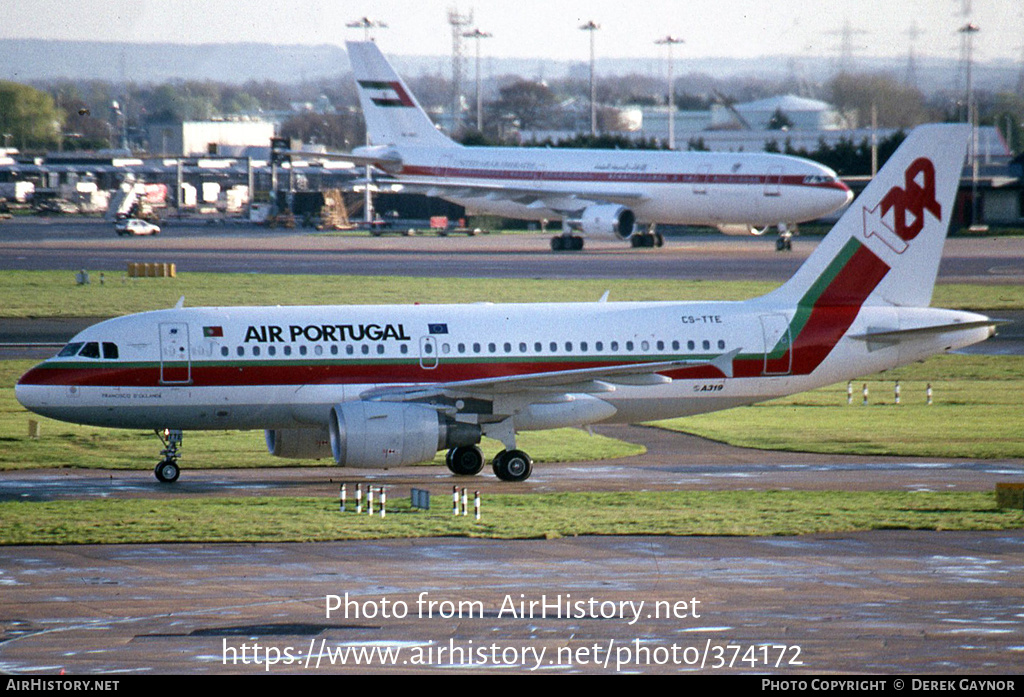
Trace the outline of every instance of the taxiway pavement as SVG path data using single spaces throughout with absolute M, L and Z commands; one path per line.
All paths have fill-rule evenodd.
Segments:
M 389 672 L 709 672 L 929 674 L 1016 674 L 1024 651 L 1019 579 L 1024 575 L 1024 533 L 877 531 L 787 538 L 615 537 L 520 541 L 429 539 L 304 544 L 44 546 L 0 548 L 0 671 L 11 674 L 90 674 Z M 126 261 L 170 261 L 189 271 L 389 274 L 442 276 L 635 277 L 785 280 L 816 242 L 799 238 L 792 254 L 776 254 L 770 240 L 711 237 L 670 239 L 662 250 L 632 250 L 610 242 L 590 244 L 583 254 L 553 254 L 541 235 L 497 235 L 468 238 L 376 238 L 170 227 L 157 239 L 116 239 L 105 223 L 0 222 L 0 268 L 123 270 Z M 618 427 L 598 430 L 647 445 L 647 456 L 605 462 L 539 465 L 530 481 L 510 486 L 487 476 L 470 480 L 475 489 L 529 492 L 566 490 L 777 488 L 980 490 L 1024 474 L 1024 463 L 920 458 L 856 458 L 744 450 L 653 429 Z M 0 475 L 0 499 L 30 501 L 77 498 L 243 495 L 335 495 L 342 479 L 449 491 L 456 478 L 436 468 L 401 468 L 386 474 L 326 468 L 185 471 L 174 488 L 158 485 L 150 472 L 70 471 L 7 472 Z M 992 283 L 1024 283 L 1021 239 L 949 240 L 939 280 Z M 363 614 L 326 613 L 333 597 L 347 594 Z M 382 617 L 387 602 L 409 609 L 405 617 Z M 65 333 L 67 326 L 37 326 L 18 331 Z M 419 600 L 436 600 L 435 612 L 424 615 Z M 533 603 L 534 616 L 517 611 Z

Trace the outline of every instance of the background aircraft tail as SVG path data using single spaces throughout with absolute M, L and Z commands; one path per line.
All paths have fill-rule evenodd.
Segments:
M 927 307 L 930 303 L 947 231 L 951 220 L 970 133 L 970 126 L 957 124 L 934 124 L 915 128 L 790 280 L 767 296 L 773 302 L 799 305 L 803 307 L 881 305 L 913 307 Z
M 381 52 L 374 42 L 347 42 L 346 46 L 353 71 L 371 145 L 458 147 L 456 143 L 438 131 L 406 85 Z

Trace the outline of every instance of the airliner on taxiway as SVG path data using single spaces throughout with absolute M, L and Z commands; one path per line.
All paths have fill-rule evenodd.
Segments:
M 790 280 L 766 296 L 738 302 L 588 302 L 523 304 L 173 308 L 107 320 L 82 331 L 54 357 L 29 370 L 16 385 L 16 398 L 34 413 L 76 423 L 159 431 L 168 441 L 155 475 L 162 481 L 177 480 L 182 430 L 265 429 L 267 446 L 275 456 L 309 459 L 331 457 L 342 467 L 385 468 L 429 460 L 441 449 L 453 474 L 476 475 L 485 463 L 478 445 L 483 435 L 500 441 L 505 448 L 492 462 L 499 478 L 514 481 L 529 478 L 534 462 L 515 445 L 517 432 L 618 422 L 630 423 L 727 409 L 846 380 L 982 341 L 992 335 L 995 322 L 979 314 L 929 308 L 968 139 L 968 126 L 935 125 L 917 128 Z

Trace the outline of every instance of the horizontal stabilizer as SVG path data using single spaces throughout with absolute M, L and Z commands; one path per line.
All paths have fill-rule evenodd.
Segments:
M 996 326 L 1008 323 L 1008 321 L 986 319 L 977 321 L 953 323 L 903 329 L 870 329 L 864 334 L 850 335 L 850 338 L 868 342 L 871 351 L 881 348 L 898 344 L 902 341 L 928 336 L 989 327 L 994 331 Z

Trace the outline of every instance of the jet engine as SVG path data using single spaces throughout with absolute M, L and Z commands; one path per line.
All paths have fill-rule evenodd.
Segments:
M 748 224 L 720 224 L 716 226 L 720 232 L 726 235 L 735 236 L 744 236 L 748 235 L 759 236 L 763 234 L 768 227 L 760 229 Z
M 341 403 L 332 408 L 329 423 L 330 446 L 335 460 L 341 466 L 368 468 L 384 468 L 407 465 L 432 459 L 439 450 L 476 444 L 482 438 L 479 425 L 456 422 L 446 418 L 435 409 L 416 404 L 358 401 Z
M 614 204 L 599 204 L 586 207 L 578 219 L 570 219 L 565 221 L 570 228 L 582 231 L 585 235 L 595 237 L 614 237 L 624 240 L 628 240 L 636 230 L 636 219 L 634 213 L 629 209 L 623 206 Z
M 266 444 L 270 454 L 278 457 L 294 459 L 324 459 L 332 456 L 329 434 L 326 429 L 278 429 L 265 431 Z

